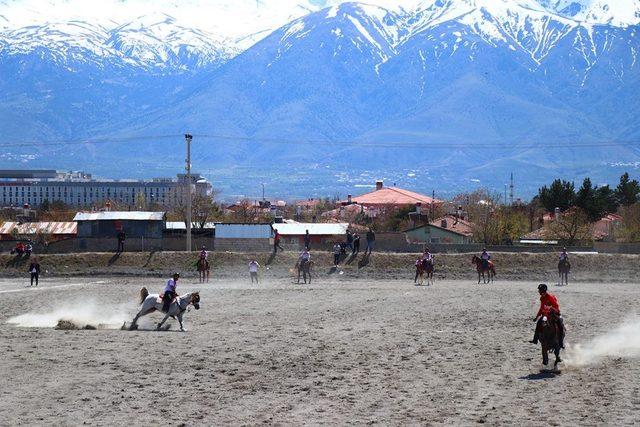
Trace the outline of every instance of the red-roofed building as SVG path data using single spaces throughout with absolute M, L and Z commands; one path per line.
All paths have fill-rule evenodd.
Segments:
M 423 209 L 429 209 L 431 205 L 442 205 L 443 201 L 424 195 L 396 187 L 385 187 L 382 181 L 376 181 L 376 190 L 356 197 L 350 197 L 341 203 L 348 205 L 353 204 L 357 204 L 373 210 L 393 208 L 403 208 L 409 206 L 421 205 Z

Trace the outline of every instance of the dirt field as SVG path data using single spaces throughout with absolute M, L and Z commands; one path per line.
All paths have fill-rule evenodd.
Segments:
M 164 277 L 177 270 L 187 276 L 196 276 L 195 263 L 198 255 L 179 252 L 156 252 L 152 253 L 125 253 L 118 255 L 111 253 L 88 253 L 39 256 L 43 274 L 52 277 L 77 276 L 147 276 Z M 601 281 L 612 282 L 637 281 L 640 270 L 640 255 L 580 254 L 571 254 L 572 271 L 570 281 Z M 269 253 L 210 252 L 210 260 L 213 278 L 233 279 L 246 273 L 249 260 L 255 259 L 263 266 L 269 266 L 268 276 L 287 281 L 298 256 L 297 252 L 278 253 L 275 257 Z M 402 280 L 412 275 L 413 265 L 419 254 L 375 253 L 370 257 L 343 258 L 341 268 L 345 277 L 353 279 Z M 526 253 L 492 253 L 499 279 L 516 281 L 527 280 L 554 280 L 557 276 L 557 253 L 540 254 Z M 476 274 L 471 261 L 472 254 L 436 254 L 436 276 L 442 280 L 468 280 Z M 0 256 L 0 264 L 4 277 L 12 276 L 19 277 L 24 276 L 28 268 L 28 259 L 20 259 L 6 254 Z M 331 272 L 334 257 L 328 252 L 311 252 L 318 274 L 325 275 Z
M 1 279 L 0 295 L 3 300 L 0 327 L 3 362 L 0 366 L 0 425 L 107 425 L 284 424 L 471 424 L 632 425 L 640 423 L 640 361 L 634 343 L 626 356 L 613 355 L 608 345 L 598 359 L 594 352 L 582 352 L 581 364 L 569 362 L 559 375 L 540 373 L 540 348 L 524 342 L 531 338 L 537 306 L 536 282 L 499 282 L 479 286 L 470 281 L 438 281 L 434 287 L 416 287 L 409 281 L 352 279 L 334 274 L 311 285 L 294 285 L 291 280 L 272 279 L 259 286 L 221 280 L 205 285 L 194 285 L 190 279 L 179 284 L 179 291 L 201 290 L 202 309 L 185 314 L 187 333 L 169 332 L 105 330 L 56 330 L 51 327 L 63 318 L 81 324 L 118 324 L 134 315 L 140 285 L 159 291 L 162 281 L 148 278 L 45 279 L 38 289 L 25 288 L 26 280 Z M 567 287 L 550 286 L 560 300 L 569 331 L 567 342 L 588 347 L 593 338 L 624 321 L 637 310 L 640 288 L 637 284 L 582 283 Z M 161 317 L 156 312 L 147 323 L 148 328 Z

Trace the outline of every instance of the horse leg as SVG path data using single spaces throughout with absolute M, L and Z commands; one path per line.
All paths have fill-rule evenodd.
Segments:
M 136 315 L 133 320 L 129 328 L 129 330 L 133 330 L 138 328 L 137 323 L 138 319 L 144 315 L 143 310 L 141 309 Z
M 481 273 L 479 270 L 478 272 L 478 284 L 480 284 L 481 277 Z
M 543 365 L 547 366 L 549 361 L 548 354 L 548 349 L 543 345 L 540 347 L 542 348 L 543 364 Z
M 160 330 L 162 326 L 165 322 L 170 316 L 169 311 L 164 317 L 162 321 L 157 325 L 157 330 Z
M 179 323 L 180 327 L 180 329 L 182 332 L 186 332 L 186 329 L 184 328 L 183 321 L 183 317 L 182 313 L 181 313 L 177 315 L 177 319 Z

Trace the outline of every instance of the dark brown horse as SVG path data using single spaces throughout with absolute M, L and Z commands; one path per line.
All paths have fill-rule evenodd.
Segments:
M 300 261 L 300 260 L 296 263 L 297 275 L 297 282 L 299 285 L 301 274 L 303 277 L 304 283 L 307 284 L 307 275 L 309 279 L 309 284 L 311 284 L 311 273 L 313 268 L 314 262 L 312 261 Z
M 209 263 L 206 259 L 202 257 L 198 259 L 197 266 L 197 270 L 199 273 L 199 281 L 202 283 L 206 282 L 209 283 L 210 267 Z
M 561 326 L 557 319 L 557 314 L 552 311 L 549 316 L 544 316 L 540 322 L 539 326 L 539 334 L 543 360 L 543 364 L 547 367 L 549 360 L 548 353 L 553 351 L 555 356 L 554 370 L 561 361 L 560 356 L 560 352 L 561 348 L 560 343 Z
M 428 286 L 429 285 L 433 285 L 434 281 L 433 277 L 435 268 L 434 267 L 434 259 L 430 259 L 432 260 L 424 260 L 424 272 L 426 273 Z
M 482 277 L 483 283 L 492 283 L 494 278 L 496 275 L 496 271 L 494 265 L 492 261 L 488 260 L 485 267 L 482 259 L 475 255 L 473 255 L 472 260 L 472 264 L 475 264 L 478 275 L 478 285 Z
M 418 259 L 415 264 L 416 272 L 415 270 L 414 284 L 417 285 L 422 285 L 424 280 L 424 276 L 425 268 L 424 262 L 422 259 Z
M 571 265 L 569 261 L 567 259 L 563 259 L 559 261 L 558 265 L 558 269 L 560 281 L 559 284 L 562 285 L 568 285 L 568 275 L 571 269 Z

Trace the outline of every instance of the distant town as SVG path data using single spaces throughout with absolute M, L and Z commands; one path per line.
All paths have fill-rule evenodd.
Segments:
M 186 233 L 186 198 L 191 190 L 193 233 L 201 239 L 215 239 L 223 247 L 233 249 L 232 241 L 222 244 L 225 238 L 242 239 L 242 247 L 269 250 L 276 232 L 289 249 L 300 250 L 305 246 L 305 234 L 324 246 L 346 239 L 347 233 L 363 234 L 371 230 L 386 235 L 378 245 L 380 250 L 403 251 L 419 250 L 422 245 L 446 245 L 442 250 L 455 250 L 455 245 L 477 245 L 542 247 L 563 245 L 591 247 L 597 242 L 632 243 L 640 239 L 639 204 L 640 185 L 627 174 L 622 175 L 617 187 L 593 186 L 587 178 L 576 191 L 574 183 L 558 180 L 539 189 L 539 194 L 529 202 L 515 198 L 513 188 L 501 195 L 483 189 L 460 194 L 450 200 L 442 200 L 387 184 L 380 180 L 372 182 L 373 190 L 359 194 L 351 194 L 342 200 L 335 198 L 311 198 L 300 200 L 243 199 L 227 203 L 216 202 L 216 189 L 198 173 L 192 174 L 190 187 L 186 174 L 177 174 L 175 178 L 156 178 L 148 180 L 120 180 L 98 179 L 85 172 L 61 172 L 53 170 L 0 170 L 1 220 L 0 239 L 7 241 L 24 240 L 49 244 L 70 239 L 109 239 L 124 231 L 130 238 L 146 238 L 146 248 L 155 243 L 157 249 L 182 248 L 178 243 L 166 244 Z M 79 226 L 87 221 L 110 221 L 109 225 Z M 249 245 L 245 239 L 260 239 L 259 245 Z M 78 249 L 90 249 L 85 241 Z M 153 225 L 137 226 L 149 220 Z M 112 243 L 103 243 L 105 250 Z

